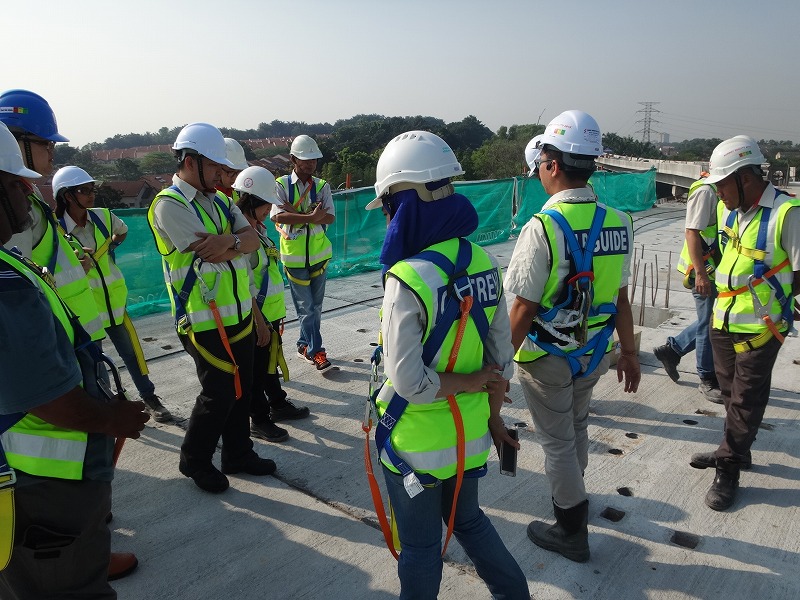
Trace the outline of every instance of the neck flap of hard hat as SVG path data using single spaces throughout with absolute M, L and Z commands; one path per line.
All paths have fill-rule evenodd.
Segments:
M 391 195 L 391 220 L 388 226 L 380 257 L 384 273 L 397 262 L 412 257 L 431 245 L 454 238 L 468 236 L 476 230 L 479 222 L 478 215 L 474 207 L 466 197 L 460 194 L 454 194 L 434 202 L 423 202 L 415 190 L 405 190 Z

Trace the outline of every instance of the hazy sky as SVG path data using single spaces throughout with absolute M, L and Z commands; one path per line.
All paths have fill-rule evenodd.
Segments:
M 4 7 L 0 40 L 0 89 L 27 88 L 43 95 L 55 110 L 61 131 L 75 146 L 104 139 L 118 133 L 142 132 L 198 121 L 244 129 L 272 120 L 330 122 L 368 112 L 390 116 L 429 115 L 451 122 L 473 114 L 495 132 L 502 125 L 547 122 L 564 109 L 579 108 L 595 116 L 603 131 L 641 138 L 642 101 L 658 102 L 651 131 L 669 133 L 672 140 L 732 136 L 743 132 L 759 138 L 800 140 L 800 76 L 797 71 L 800 4 L 799 0 L 678 0 L 596 1 L 572 0 L 305 0 L 301 2 L 264 0 L 25 0 Z

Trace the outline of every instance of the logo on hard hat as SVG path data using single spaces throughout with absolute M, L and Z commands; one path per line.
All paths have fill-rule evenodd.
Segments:
M 249 177 L 248 177 L 244 180 L 243 185 L 246 188 L 251 188 L 253 185 L 253 179 Z
M 555 130 L 554 128 L 553 134 L 558 135 L 564 135 L 566 134 L 566 130 L 564 129 L 560 129 L 556 128 Z
M 585 128 L 583 132 L 584 134 L 584 138 L 591 143 L 595 143 L 599 142 L 600 136 L 600 131 L 596 129 Z
M 738 158 L 743 158 L 747 156 L 752 154 L 752 150 L 748 150 L 744 152 L 740 152 L 738 156 L 740 157 Z
M 2 106 L 0 109 L 0 113 L 26 114 L 30 113 L 29 112 L 28 108 L 24 107 L 8 106 Z

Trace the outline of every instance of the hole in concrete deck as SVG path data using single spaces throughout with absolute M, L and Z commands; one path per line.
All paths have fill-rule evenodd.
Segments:
M 684 424 L 691 425 L 697 425 L 698 423 L 698 421 L 691 419 L 684 419 L 683 422 Z
M 174 347 L 170 344 L 167 344 L 160 347 L 165 350 L 169 350 L 173 348 Z
M 357 358 L 353 360 L 355 361 L 353 362 L 360 363 L 364 362 L 363 359 Z
M 625 512 L 620 510 L 609 507 L 605 507 L 600 514 L 601 517 L 613 522 L 618 522 L 624 518 Z
M 380 286 L 379 284 L 375 284 L 370 286 L 373 288 L 379 288 Z
M 676 531 L 671 535 L 670 541 L 675 544 L 690 549 L 695 549 L 699 543 L 700 537 L 691 533 Z
M 621 488 L 617 488 L 617 492 L 621 495 L 627 497 L 631 497 L 633 496 L 633 492 L 630 488 L 626 487 L 619 487 Z
M 376 347 L 379 345 L 375 342 L 371 342 L 369 346 Z
M 156 341 L 157 338 L 151 337 L 145 337 L 141 339 L 143 340 L 141 341 L 149 342 Z
M 365 328 L 362 328 L 355 330 L 360 333 L 366 333 L 368 330 Z
M 628 432 L 630 433 L 626 433 L 625 436 L 631 439 L 638 439 L 638 434 Z
M 608 450 L 608 453 L 614 455 L 621 455 L 623 454 L 623 450 L 615 448 L 613 448 Z

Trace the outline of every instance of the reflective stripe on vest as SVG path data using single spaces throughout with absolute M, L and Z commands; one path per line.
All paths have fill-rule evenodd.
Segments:
M 167 251 L 167 244 L 159 235 L 154 226 L 154 209 L 159 198 L 166 196 L 179 202 L 197 215 L 203 230 L 213 234 L 226 234 L 231 232 L 231 223 L 225 210 L 230 211 L 230 199 L 220 192 L 215 195 L 214 207 L 222 226 L 221 230 L 201 206 L 185 198 L 175 186 L 160 191 L 153 201 L 148 212 L 148 222 L 163 260 L 164 276 L 174 315 L 180 312 L 175 302 L 180 302 L 193 331 L 197 332 L 217 329 L 213 314 L 208 305 L 203 299 L 200 287 L 196 282 L 184 302 L 175 299 L 181 291 L 187 275 L 193 267 L 194 252 Z M 251 311 L 252 303 L 250 296 L 250 278 L 244 256 L 215 265 L 203 262 L 202 267 L 202 277 L 209 289 L 217 289 L 216 302 L 224 326 L 228 327 L 244 321 Z
M 278 266 L 277 255 L 277 250 L 267 236 L 258 231 L 261 244 L 257 251 L 258 263 L 253 270 L 254 284 L 258 292 L 256 298 L 257 303 L 265 318 L 270 323 L 286 317 L 286 311 L 284 291 L 284 282 Z
M 74 480 L 82 480 L 84 462 L 88 437 L 87 433 L 57 427 L 31 414 L 27 414 L 2 435 L 2 442 L 10 466 L 32 475 Z M 69 318 L 56 293 L 22 262 L 4 250 L 0 250 L 0 259 L 25 276 L 46 298 L 54 314 L 67 334 L 70 342 L 74 343 L 75 334 Z
M 711 253 L 717 246 L 717 240 L 718 230 L 716 221 L 699 232 L 701 238 L 703 242 L 703 255 Z M 678 260 L 677 270 L 684 275 L 691 265 L 691 259 L 689 255 L 688 244 L 684 239 L 682 250 Z M 704 178 L 695 182 L 690 186 L 687 203 L 692 202 L 694 193 L 704 185 L 708 185 L 713 191 L 716 196 L 717 190 L 715 184 L 706 184 Z M 712 255 L 705 261 L 715 267 L 717 263 Z M 714 214 L 717 214 L 717 205 L 721 203 L 718 199 L 714 209 Z
M 456 474 L 456 433 L 453 419 L 447 400 L 440 398 L 428 404 L 409 404 L 391 431 L 391 443 L 396 453 L 416 471 L 429 474 L 438 479 L 446 479 Z M 447 295 L 447 279 L 442 271 L 430 261 L 412 258 L 393 265 L 387 275 L 397 279 L 417 296 L 425 308 L 426 326 L 422 342 L 427 340 L 441 315 Z M 488 456 L 491 439 L 488 429 L 489 408 L 486 393 L 464 393 L 456 396 L 464 424 L 466 449 L 465 470 L 483 467 Z M 474 302 L 479 302 L 489 323 L 493 319 L 502 290 L 501 276 L 498 269 L 493 266 L 486 252 L 472 243 L 472 260 L 467 270 L 472 286 Z M 483 363 L 483 339 L 478 335 L 474 320 L 469 319 L 453 372 L 469 373 L 479 370 Z M 431 364 L 437 372 L 445 372 L 458 323 L 456 319 Z M 455 263 L 459 241 L 455 239 L 434 245 L 424 252 L 437 251 Z M 386 381 L 378 394 L 376 402 L 379 416 L 383 415 L 394 392 L 391 381 Z M 381 460 L 390 470 L 397 471 L 381 452 Z
M 743 231 L 739 230 L 740 213 L 735 210 L 735 219 L 730 219 L 731 211 L 723 210 L 722 222 L 732 221 L 728 240 L 724 247 L 723 255 L 717 270 L 716 285 L 719 292 L 731 291 L 746 286 L 751 275 L 758 277 L 766 270 L 783 262 L 789 256 L 780 243 L 785 214 L 791 209 L 800 206 L 800 201 L 777 190 L 772 208 L 760 206 Z M 752 296 L 750 291 L 733 296 L 718 297 L 714 304 L 713 328 L 738 333 L 759 333 L 767 329 L 764 321 L 756 315 Z M 754 287 L 760 302 L 768 308 L 771 320 L 780 326 L 780 321 L 792 308 L 792 285 L 794 277 L 791 266 L 787 264 L 772 279 L 788 300 L 787 305 L 783 307 L 768 284 L 762 283 Z M 766 211 L 768 218 L 767 223 L 762 223 Z
M 280 244 L 281 260 L 286 268 L 308 268 L 328 260 L 332 257 L 332 244 L 326 234 L 326 226 L 318 224 L 289 225 L 276 223 L 276 228 L 281 235 Z M 316 202 L 316 198 L 326 184 L 325 180 L 312 177 L 312 186 L 311 193 L 296 207 L 299 212 L 309 212 L 309 207 Z M 287 175 L 277 179 L 276 183 L 287 191 L 287 202 L 293 203 L 295 196 L 299 191 L 296 184 L 290 184 L 291 176 Z
M 87 275 L 52 211 L 37 195 L 31 195 L 32 209 L 40 212 L 40 216 L 46 227 L 43 237 L 32 249 L 32 261 L 41 266 L 46 266 L 53 275 L 58 295 L 78 317 L 81 324 L 94 341 L 105 338 L 104 326 Z
M 123 275 L 109 255 L 108 248 L 111 241 L 112 221 L 110 210 L 106 208 L 93 208 L 88 210 L 88 217 L 92 222 L 96 248 L 92 267 L 88 273 L 89 283 L 92 289 L 97 307 L 103 322 L 104 327 L 121 324 L 126 306 L 128 290 Z
M 616 305 L 618 292 L 622 284 L 622 272 L 626 257 L 633 247 L 633 240 L 628 237 L 629 227 L 621 219 L 618 212 L 612 209 L 607 209 L 600 234 L 593 253 L 592 272 L 597 274 L 593 283 L 594 294 L 592 308 L 595 312 L 606 304 Z M 540 312 L 547 312 L 566 297 L 566 279 L 575 274 L 570 272 L 567 277 L 563 277 L 564 263 L 571 265 L 564 233 L 551 216 L 540 213 L 534 216 L 541 221 L 548 239 L 552 257 L 551 269 L 540 304 Z M 583 247 L 594 217 L 596 202 L 567 203 L 562 201 L 551 208 L 561 213 L 571 225 L 581 247 Z M 521 363 L 532 362 L 548 353 L 526 336 L 515 357 L 515 361 Z M 595 314 L 588 319 L 587 341 L 591 340 L 603 330 L 606 323 L 611 317 L 607 314 Z M 563 322 L 562 314 L 569 308 L 565 306 L 554 319 L 554 323 Z M 565 353 L 576 349 L 575 343 L 562 346 Z M 604 351 L 609 352 L 611 345 L 610 340 Z M 560 275 L 558 266 L 562 267 Z

